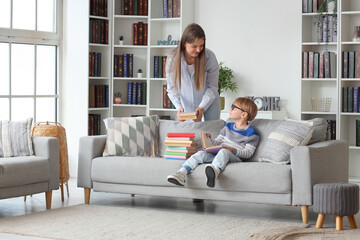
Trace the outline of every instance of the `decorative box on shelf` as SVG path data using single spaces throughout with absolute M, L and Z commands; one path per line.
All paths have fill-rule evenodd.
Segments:
M 269 119 L 280 120 L 285 119 L 289 116 L 287 116 L 287 111 L 258 111 L 256 118 L 257 119 Z M 221 111 L 221 113 L 220 118 L 224 120 L 225 121 L 228 119 L 229 115 L 229 111 Z

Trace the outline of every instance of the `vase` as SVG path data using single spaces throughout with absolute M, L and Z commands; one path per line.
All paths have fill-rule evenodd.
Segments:
M 115 97 L 114 102 L 116 104 L 121 104 L 122 100 L 120 97 Z
M 352 41 L 356 42 L 360 42 L 360 26 L 355 26 L 354 29 L 353 37 Z
M 123 45 L 123 40 L 119 40 L 119 45 Z
M 224 110 L 225 106 L 225 98 L 220 96 L 220 104 L 221 110 Z

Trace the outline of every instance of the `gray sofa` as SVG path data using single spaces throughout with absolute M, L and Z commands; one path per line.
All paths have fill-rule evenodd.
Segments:
M 46 208 L 51 209 L 52 190 L 55 190 L 59 188 L 59 142 L 57 138 L 49 137 L 32 137 L 33 146 L 34 152 L 34 156 L 26 156 L 6 158 L 0 158 L 0 199 L 23 196 L 45 192 L 46 194 Z
M 78 170 L 78 187 L 84 188 L 85 194 L 85 203 L 90 203 L 90 190 L 105 192 L 111 192 L 200 199 L 204 199 L 290 205 L 300 205 L 304 223 L 308 223 L 308 206 L 312 204 L 312 188 L 314 184 L 329 182 L 348 182 L 348 143 L 340 140 L 324 141 L 326 128 L 326 121 L 322 119 L 314 121 L 315 129 L 310 145 L 294 147 L 290 152 L 291 164 L 285 165 L 258 161 L 268 136 L 282 121 L 278 120 L 255 119 L 252 124 L 260 134 L 260 141 L 256 151 L 251 159 L 246 162 L 228 164 L 218 180 L 214 189 L 206 186 L 205 166 L 201 165 L 188 175 L 185 188 L 168 183 L 167 176 L 177 171 L 184 161 L 168 160 L 162 158 L 113 156 L 102 157 L 106 139 L 106 135 L 84 137 L 80 138 Z M 199 138 L 201 131 L 209 132 L 214 136 L 218 135 L 225 122 L 221 120 L 216 121 L 193 123 L 159 120 L 159 155 L 163 155 L 165 147 L 164 140 L 168 132 L 195 132 L 196 140 L 200 143 Z

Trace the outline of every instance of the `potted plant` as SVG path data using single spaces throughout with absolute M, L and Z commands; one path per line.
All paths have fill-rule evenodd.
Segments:
M 337 26 L 337 0 L 323 0 L 323 2 L 319 5 L 316 16 L 314 19 L 314 25 L 317 26 L 317 31 L 318 35 L 317 39 L 318 43 L 321 42 L 323 42 L 322 35 L 323 32 L 324 14 L 327 14 L 333 17 L 334 22 L 334 26 Z
M 115 104 L 121 104 L 122 100 L 121 97 L 121 93 L 119 92 L 117 92 L 113 95 L 115 96 L 114 101 Z
M 223 92 L 230 90 L 237 93 L 238 88 L 237 83 L 233 80 L 234 78 L 233 70 L 224 65 L 224 62 L 220 62 L 219 67 L 219 74 L 218 89 L 219 95 Z M 223 110 L 225 105 L 225 101 L 224 97 L 220 97 L 221 110 Z
M 142 78 L 142 69 L 138 69 L 137 76 L 138 78 Z
M 119 45 L 123 45 L 123 36 L 120 36 L 119 39 Z

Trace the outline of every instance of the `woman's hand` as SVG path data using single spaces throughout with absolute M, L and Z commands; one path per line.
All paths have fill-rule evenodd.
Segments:
M 197 117 L 194 121 L 201 121 L 201 120 L 203 116 L 204 109 L 201 107 L 199 107 L 196 109 Z
M 177 113 L 177 117 L 179 121 L 183 122 L 186 120 L 180 120 L 180 113 L 183 112 L 184 112 L 184 108 L 180 108 Z

